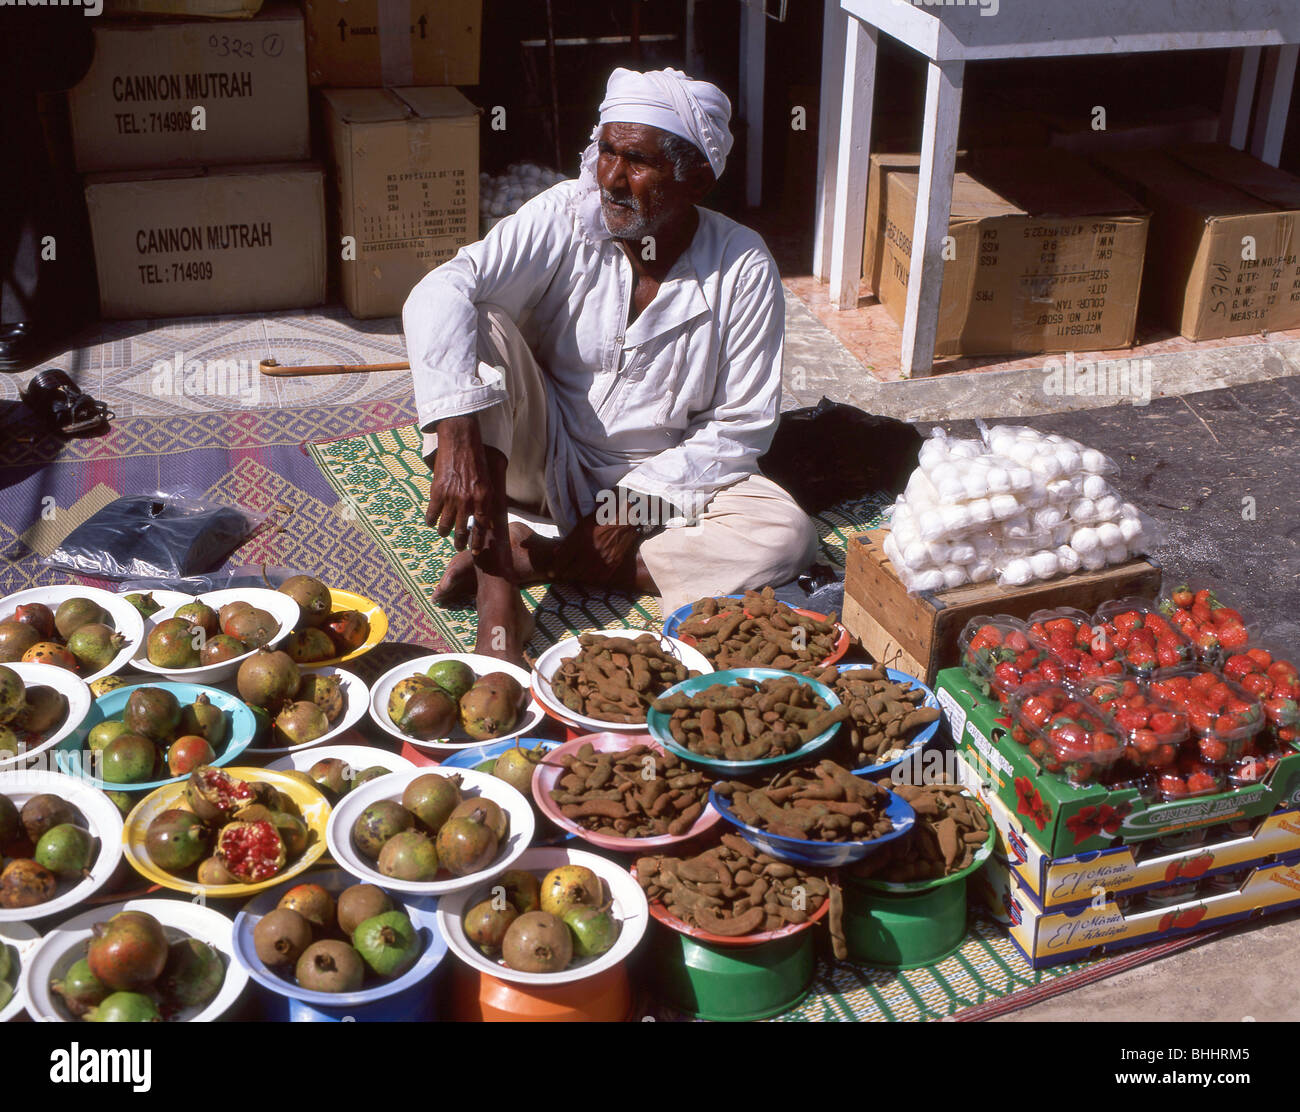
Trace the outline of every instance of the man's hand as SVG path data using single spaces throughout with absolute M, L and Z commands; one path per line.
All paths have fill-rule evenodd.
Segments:
M 625 564 L 634 553 L 641 536 L 636 526 L 624 524 L 596 524 L 596 512 L 582 519 L 560 543 L 554 553 L 553 566 L 555 578 L 568 581 L 604 585 L 621 576 Z
M 492 474 L 475 415 L 446 418 L 437 423 L 438 446 L 432 470 L 430 497 L 425 516 L 426 524 L 436 528 L 443 538 L 454 532 L 453 542 L 456 550 L 463 550 L 472 539 L 472 551 L 475 556 L 507 538 L 497 536 L 498 526 L 505 521 L 504 488 L 498 490 L 492 480 Z M 471 515 L 475 520 L 471 539 L 469 524 Z

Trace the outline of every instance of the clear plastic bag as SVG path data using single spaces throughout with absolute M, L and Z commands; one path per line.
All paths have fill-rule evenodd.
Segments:
M 265 516 L 203 498 L 198 492 L 183 487 L 176 490 L 121 496 L 72 531 L 44 562 L 51 568 L 111 580 L 148 579 L 172 582 L 202 575 L 220 567 L 230 554 L 252 537 L 267 520 Z

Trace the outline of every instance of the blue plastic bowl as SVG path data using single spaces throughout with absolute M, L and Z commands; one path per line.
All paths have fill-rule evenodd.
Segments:
M 437 926 L 435 897 L 405 898 L 399 893 L 389 893 L 396 907 L 406 911 L 425 945 L 414 966 L 400 977 L 351 994 L 318 993 L 299 988 L 290 969 L 282 974 L 266 966 L 256 954 L 252 931 L 261 917 L 274 909 L 286 891 L 302 883 L 319 884 L 335 895 L 358 882 L 356 878 L 340 869 L 302 874 L 253 898 L 236 916 L 233 929 L 233 954 L 254 981 L 266 991 L 273 1020 L 299 1022 L 386 1022 L 435 1020 L 436 996 L 432 982 L 448 949 Z
M 686 762 L 726 777 L 730 775 L 741 775 L 773 769 L 806 760 L 825 747 L 835 738 L 840 726 L 835 724 L 795 751 L 779 756 L 744 762 L 708 758 L 679 745 L 671 735 L 668 726 L 670 716 L 651 708 L 647 712 L 647 729 L 655 739 Z M 759 680 L 792 676 L 802 684 L 812 688 L 832 709 L 841 702 L 828 687 L 806 676 L 769 668 L 752 667 L 720 671 L 689 679 L 668 689 L 663 698 L 679 692 L 692 694 L 716 685 L 729 685 L 740 679 Z
M 211 766 L 218 767 L 230 764 L 248 748 L 258 725 L 251 709 L 235 696 L 215 687 L 189 683 L 164 681 L 138 684 L 115 689 L 97 699 L 78 728 L 55 747 L 54 758 L 58 771 L 105 791 L 150 792 L 163 786 L 187 780 L 188 775 L 137 783 L 110 783 L 91 776 L 88 735 L 92 728 L 105 720 L 120 717 L 131 693 L 143 687 L 160 688 L 171 692 L 183 706 L 194 701 L 200 693 L 206 695 L 211 703 L 227 715 L 228 737 Z
M 915 823 L 915 811 L 901 796 L 882 788 L 890 797 L 885 813 L 894 826 L 891 832 L 876 839 L 858 842 L 820 842 L 775 835 L 744 823 L 734 814 L 728 801 L 711 788 L 709 800 L 727 822 L 735 826 L 745 839 L 762 851 L 782 861 L 819 868 L 840 867 L 869 857 L 887 843 L 909 832 Z
M 925 727 L 911 740 L 902 756 L 886 762 L 852 770 L 854 775 L 873 778 L 887 774 L 905 761 L 912 759 L 936 734 L 943 719 L 939 719 Z M 926 694 L 920 705 L 927 707 L 941 708 L 935 692 L 915 676 L 887 667 L 885 671 L 888 678 L 893 681 L 907 684 L 911 689 L 919 688 Z M 873 669 L 876 665 L 859 664 L 837 665 L 840 672 Z M 841 724 L 841 729 L 845 729 L 845 724 Z

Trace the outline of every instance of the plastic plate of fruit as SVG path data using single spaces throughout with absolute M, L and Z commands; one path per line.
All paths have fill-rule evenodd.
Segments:
M 578 637 L 570 637 L 551 647 L 537 659 L 531 679 L 532 692 L 536 699 L 552 717 L 592 732 L 603 731 L 645 733 L 645 722 L 618 723 L 583 714 L 566 706 L 556 694 L 552 682 L 563 662 L 580 654 L 582 647 Z M 677 659 L 686 669 L 705 674 L 714 672 L 714 666 L 696 649 L 686 643 L 664 635 L 650 634 L 656 638 L 657 645 L 664 653 Z M 603 638 L 636 638 L 650 631 L 620 628 L 589 631 L 592 636 Z M 652 690 L 650 694 L 659 694 L 671 684 L 659 690 Z
M 530 674 L 524 669 L 484 655 L 451 653 L 417 657 L 393 668 L 381 676 L 371 688 L 370 717 L 386 733 L 415 747 L 429 749 L 435 754 L 480 745 L 487 741 L 502 740 L 531 734 L 544 717 L 544 711 L 535 701 L 528 698 Z M 442 736 L 422 739 L 403 732 L 389 714 L 390 700 L 399 684 L 405 679 L 421 676 L 427 679 L 430 668 L 456 661 L 468 667 L 476 681 L 492 673 L 504 673 L 514 679 L 521 689 L 521 697 L 526 700 L 510 729 L 491 736 L 471 737 L 460 720 Z
M 497 805 L 508 819 L 504 837 L 496 836 L 496 852 L 489 861 L 470 872 L 456 876 L 448 870 L 442 854 L 438 854 L 438 871 L 430 881 L 401 879 L 381 873 L 377 859 L 371 859 L 361 852 L 354 839 L 354 829 L 358 820 L 371 804 L 386 801 L 401 804 L 408 785 L 420 777 L 440 774 L 436 768 L 416 768 L 407 772 L 391 774 L 358 786 L 344 796 L 334 808 L 327 823 L 326 838 L 330 854 L 340 866 L 363 881 L 395 891 L 424 896 L 442 896 L 478 886 L 487 878 L 511 866 L 528 848 L 535 830 L 535 816 L 531 802 L 507 782 L 490 774 L 468 769 L 455 771 L 460 780 L 461 801 L 482 797 Z M 393 831 L 394 836 L 403 834 L 413 826 L 412 818 L 403 829 Z
M 70 816 L 60 816 L 60 824 L 68 821 L 88 832 L 98 844 L 89 847 L 94 856 L 87 870 L 74 869 L 69 862 L 69 876 L 55 876 L 42 866 L 39 873 L 30 866 L 21 866 L 24 859 L 6 858 L 5 876 L 16 864 L 23 867 L 11 878 L 0 883 L 0 923 L 13 923 L 54 915 L 75 907 L 109 883 L 122 857 L 122 818 L 116 806 L 103 793 L 84 781 L 55 772 L 28 770 L 0 773 L 0 796 L 6 797 L 20 812 L 25 804 L 35 796 L 50 795 L 62 800 L 71 810 Z M 33 898 L 44 890 L 50 890 L 49 898 L 20 906 L 8 906 L 19 889 L 18 878 L 29 871 L 40 886 L 21 885 Z M 59 851 L 60 855 L 79 850 L 74 846 Z M 34 848 L 37 853 L 42 853 L 39 841 Z M 44 852 L 54 852 L 54 846 Z
M 36 644 L 50 645 L 48 653 L 37 662 L 54 663 L 60 659 L 68 662 L 60 664 L 88 683 L 125 668 L 144 644 L 144 622 L 137 610 L 123 598 L 98 588 L 69 584 L 67 585 L 30 588 L 0 599 L 0 622 L 12 619 L 20 606 L 39 604 L 56 613 L 61 604 L 75 598 L 82 598 L 98 605 L 102 612 L 106 612 L 108 621 L 103 622 L 103 614 L 90 616 L 90 622 L 102 622 L 123 638 L 119 646 L 101 667 L 93 668 L 88 664 L 80 664 L 67 645 L 67 639 L 54 632 L 44 631 Z M 107 657 L 108 649 L 101 649 Z
M 377 747 L 357 744 L 336 744 L 316 747 L 309 750 L 298 750 L 285 755 L 270 763 L 267 767 L 279 771 L 296 771 L 308 774 L 317 764 L 327 761 L 340 761 L 356 775 L 349 777 L 345 770 L 340 770 L 340 781 L 345 790 L 334 792 L 338 798 L 367 780 L 357 780 L 361 775 L 375 768 L 384 769 L 391 773 L 408 771 L 416 767 L 413 762 L 402 756 Z M 335 788 L 335 783 L 317 781 L 327 794 Z
M 0 769 L 19 768 L 39 754 L 56 746 L 79 726 L 91 708 L 93 697 L 87 684 L 76 675 L 61 667 L 44 664 L 27 664 L 16 662 L 3 666 L 12 670 L 23 683 L 25 710 L 7 723 L 18 745 L 12 748 L 7 739 L 0 742 Z M 52 689 L 54 695 L 45 692 L 33 700 L 32 691 L 38 688 Z
M 311 663 L 332 665 L 351 661 L 369 652 L 386 638 L 389 623 L 386 612 L 379 604 L 357 593 L 333 588 L 329 588 L 331 599 L 331 614 L 324 624 L 327 630 L 334 615 L 353 613 L 359 614 L 363 622 L 358 622 L 354 619 L 343 629 L 339 629 L 339 636 L 354 640 L 358 636 L 363 636 L 361 642 L 342 654 Z
M 155 776 L 153 771 L 146 773 L 147 779 L 112 781 L 100 778 L 108 771 L 105 763 L 109 748 L 93 752 L 90 734 L 95 727 L 108 720 L 122 720 L 132 693 L 147 688 L 160 689 L 171 694 L 182 709 L 196 702 L 201 695 L 225 717 L 225 737 L 218 744 L 210 744 L 212 759 L 197 762 L 219 767 L 229 764 L 245 751 L 257 726 L 252 711 L 236 697 L 215 687 L 190 683 L 158 682 L 116 688 L 96 700 L 75 731 L 63 739 L 53 750 L 55 762 L 60 771 L 105 791 L 147 792 L 185 779 L 189 771 L 162 778 Z M 182 724 L 167 745 L 184 735 Z
M 637 745 L 645 745 L 663 754 L 663 746 L 646 734 L 636 735 L 597 733 L 569 741 L 552 752 L 545 763 L 538 765 L 534 772 L 533 793 L 536 804 L 543 815 L 562 829 L 599 848 L 623 853 L 638 853 L 673 845 L 698 837 L 716 825 L 722 819 L 718 811 L 707 805 L 707 792 L 703 795 L 705 806 L 696 821 L 683 833 L 639 838 L 605 835 L 581 826 L 578 821 L 565 816 L 550 794 L 566 771 L 560 766 L 564 758 L 574 755 L 586 744 L 591 744 L 597 753 L 620 752 Z M 687 774 L 697 771 L 682 764 L 680 771 Z
M 571 934 L 569 944 L 575 948 L 574 957 L 560 970 L 553 972 L 530 972 L 512 968 L 505 963 L 504 957 L 487 956 L 466 935 L 464 923 L 467 912 L 493 897 L 492 877 L 439 901 L 437 915 L 438 923 L 449 948 L 457 958 L 475 970 L 503 981 L 534 986 L 556 986 L 593 977 L 619 965 L 633 953 L 648 927 L 650 913 L 644 893 L 633 877 L 622 867 L 605 857 L 577 849 L 556 847 L 530 849 L 518 859 L 513 868 L 533 874 L 540 882 L 553 870 L 567 866 L 581 866 L 596 874 L 604 889 L 599 904 L 609 903 L 608 910 L 618 925 L 618 935 L 608 950 L 591 957 L 579 957 Z
M 85 957 L 96 924 L 105 923 L 122 911 L 143 912 L 153 917 L 162 927 L 169 945 L 190 939 L 210 945 L 219 954 L 223 967 L 223 978 L 215 995 L 200 1005 L 177 1006 L 163 1017 L 178 1022 L 211 1022 L 219 1019 L 234 1006 L 248 982 L 247 972 L 234 958 L 232 921 L 218 911 L 193 902 L 158 898 L 143 898 L 99 907 L 70 919 L 44 936 L 24 968 L 22 980 L 32 1018 L 49 1022 L 74 1022 L 78 1021 L 52 986 L 77 962 Z
M 338 690 L 342 700 L 342 707 L 330 721 L 327 732 L 314 739 L 294 745 L 259 747 L 249 747 L 248 752 L 250 759 L 281 755 L 314 748 L 328 743 L 340 737 L 366 716 L 370 701 L 370 689 L 360 677 L 344 669 L 332 666 L 318 666 L 300 667 L 300 677 L 311 675 L 338 678 Z M 318 697 L 315 701 L 319 707 L 321 703 Z
M 27 998 L 22 988 L 21 975 L 25 964 L 39 944 L 41 936 L 30 924 L 24 922 L 0 923 L 0 1023 L 14 1019 L 24 1011 L 27 1005 Z
M 261 893 L 238 913 L 234 922 L 234 954 L 255 982 L 277 994 L 331 1009 L 363 1006 L 399 994 L 427 979 L 447 954 L 447 946 L 438 928 L 435 912 L 438 901 L 386 892 L 395 910 L 405 911 L 415 929 L 422 948 L 414 964 L 396 977 L 384 981 L 366 969 L 366 982 L 359 991 L 337 993 L 305 989 L 298 984 L 292 963 L 270 968 L 258 955 L 254 933 L 261 919 L 276 908 L 283 895 L 297 883 L 318 884 L 335 897 L 359 881 L 341 868 L 315 872 Z M 314 941 L 337 936 L 313 931 Z
M 214 663 L 177 667 L 157 664 L 150 660 L 151 643 L 157 630 L 167 622 L 177 617 L 177 612 L 187 606 L 202 603 L 218 614 L 228 604 L 238 602 L 248 603 L 252 608 L 270 615 L 276 626 L 276 631 L 263 639 L 259 633 L 258 639 L 268 647 L 279 647 L 291 634 L 301 615 L 298 604 L 286 594 L 262 588 L 231 588 L 204 593 L 187 604 L 164 607 L 147 620 L 143 643 L 139 645 L 131 660 L 131 667 L 137 671 L 161 675 L 181 681 L 201 683 L 218 683 L 234 677 L 241 663 L 257 651 L 257 646 L 251 647 L 236 634 L 225 634 L 224 629 L 233 629 L 229 622 L 220 629 L 206 631 L 200 643 L 203 652 L 208 650 L 206 639 L 221 636 L 232 636 L 243 645 L 243 650 Z M 184 628 L 178 627 L 182 643 L 186 640 Z M 183 644 L 174 651 L 185 652 L 187 647 Z M 193 651 L 193 639 L 191 634 L 189 651 Z
M 194 866 L 172 873 L 155 864 L 150 855 L 147 837 L 151 823 L 166 811 L 191 809 L 186 800 L 187 782 L 172 783 L 156 790 L 139 802 L 127 817 L 121 837 L 124 856 L 134 869 L 147 880 L 168 889 L 207 899 L 245 898 L 275 886 L 309 869 L 324 855 L 326 848 L 325 832 L 330 805 L 321 791 L 298 778 L 284 772 L 252 767 L 237 767 L 220 770 L 236 780 L 267 783 L 289 798 L 307 829 L 307 847 L 295 857 L 286 856 L 285 864 L 273 875 L 261 880 L 218 884 L 200 883 Z

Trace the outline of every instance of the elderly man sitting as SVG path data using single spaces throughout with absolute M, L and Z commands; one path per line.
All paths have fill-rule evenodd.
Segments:
M 445 606 L 477 600 L 479 652 L 518 660 L 532 624 L 517 587 L 561 580 L 660 595 L 665 612 L 696 598 L 791 580 L 814 558 L 817 540 L 810 520 L 783 490 L 756 472 L 756 462 L 773 436 L 779 406 L 784 325 L 782 289 L 774 261 L 757 233 L 698 205 L 721 174 L 731 143 L 728 100 L 718 88 L 673 70 L 643 73 L 620 69 L 612 73 L 580 177 L 543 192 L 419 282 L 404 305 L 404 325 L 432 490 L 425 520 L 459 548 L 433 598 Z M 556 522 L 561 535 L 549 538 L 506 516 L 511 506 Z

